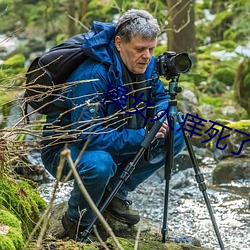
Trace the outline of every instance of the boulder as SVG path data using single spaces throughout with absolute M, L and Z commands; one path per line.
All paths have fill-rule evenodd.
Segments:
M 179 236 L 173 234 L 173 232 L 170 232 L 166 240 L 166 243 L 162 243 L 161 238 L 161 229 L 150 222 L 149 220 L 143 219 L 135 226 L 129 226 L 125 224 L 119 222 L 104 213 L 105 218 L 115 234 L 123 248 L 129 250 L 135 249 L 134 247 L 136 240 L 138 236 L 138 232 L 140 232 L 138 241 L 139 249 L 172 250 L 177 249 L 184 250 L 208 250 L 210 249 L 201 246 L 199 240 L 191 237 Z M 76 247 L 84 247 L 84 249 L 103 249 L 99 242 L 92 243 L 87 245 L 84 243 L 75 242 L 66 238 L 59 239 L 58 236 L 62 236 L 64 230 L 61 223 L 61 217 L 65 212 L 68 205 L 64 202 L 53 206 L 50 223 L 48 228 L 46 237 L 43 242 L 47 247 L 50 244 L 55 247 L 60 245 L 60 249 L 79 249 Z M 108 245 L 109 249 L 114 249 L 114 242 L 112 238 L 107 236 L 104 242 Z M 101 225 L 96 228 L 104 230 Z M 104 235 L 103 233 L 99 231 L 100 235 Z
M 213 183 L 216 184 L 227 183 L 234 180 L 239 180 L 244 179 L 242 180 L 249 179 L 250 177 L 250 158 L 246 157 L 229 157 L 222 160 L 218 163 L 213 171 Z

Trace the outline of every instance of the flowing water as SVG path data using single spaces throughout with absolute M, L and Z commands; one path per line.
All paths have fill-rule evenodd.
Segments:
M 201 170 L 203 174 L 207 188 L 207 192 L 209 199 L 222 240 L 226 250 L 250 250 L 250 202 L 249 198 L 250 186 L 250 180 L 233 182 L 226 185 L 213 186 L 211 178 L 212 171 L 215 166 L 215 162 L 210 158 L 206 158 L 202 163 Z M 168 211 L 168 217 L 167 224 L 169 232 L 179 237 L 194 237 L 200 240 L 202 246 L 216 250 L 220 249 L 219 245 L 202 193 L 197 186 L 194 175 L 194 170 L 191 168 L 178 172 L 173 175 L 170 181 L 169 203 L 166 207 Z M 161 229 L 164 211 L 165 181 L 158 172 L 139 186 L 136 192 L 131 193 L 129 198 L 133 201 L 133 208 L 138 210 L 141 216 L 149 219 Z M 69 197 L 72 186 L 72 181 L 60 188 L 57 194 L 56 203 L 67 200 Z M 53 182 L 40 185 L 40 191 L 45 200 L 49 201 L 53 187 Z

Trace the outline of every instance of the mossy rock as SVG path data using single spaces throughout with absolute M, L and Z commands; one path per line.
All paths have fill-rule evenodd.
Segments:
M 237 99 L 242 107 L 246 109 L 249 115 L 250 115 L 250 104 L 249 100 L 250 90 L 250 59 L 248 58 L 246 58 L 241 64 L 238 69 L 236 78 L 235 83 L 235 94 Z
M 203 93 L 199 93 L 198 97 L 199 101 L 199 105 L 211 105 L 213 111 L 208 118 L 212 120 L 216 121 L 220 119 L 227 119 L 227 122 L 232 121 L 237 121 L 247 119 L 249 117 L 246 110 L 237 103 L 234 97 L 234 93 L 231 92 L 231 91 L 227 91 L 221 95 L 213 96 Z M 225 115 L 225 111 L 226 107 L 232 107 L 233 109 L 238 111 L 236 113 L 235 111 L 230 113 L 228 111 Z
M 217 135 L 214 139 L 210 141 L 210 149 L 214 151 L 217 149 L 225 147 L 225 149 L 219 149 L 223 151 L 224 151 L 223 155 L 227 156 L 231 156 L 238 155 L 242 156 L 244 155 L 248 155 L 248 152 L 249 144 L 246 140 L 250 139 L 249 138 L 250 130 L 250 120 L 242 120 L 235 122 L 230 121 L 226 119 L 218 119 L 220 118 L 213 120 L 226 127 L 229 127 L 227 128 L 223 132 L 223 136 L 225 136 L 229 135 L 229 136 L 225 138 L 218 142 L 218 138 Z M 222 130 L 223 126 L 216 125 L 214 128 L 218 130 L 218 135 Z M 242 144 L 243 141 L 247 142 Z
M 12 214 L 8 211 L 3 209 L 0 209 L 0 249 L 9 250 L 17 250 L 21 249 L 24 243 L 24 239 L 23 238 L 21 224 L 17 217 Z
M 152 239 L 147 240 L 145 239 L 143 240 L 139 240 L 138 245 L 138 250 L 153 250 L 151 249 L 158 250 L 205 250 L 207 249 L 208 250 L 208 248 L 200 247 L 188 244 L 171 242 L 162 243 L 161 241 L 151 240 Z M 135 245 L 135 241 L 134 239 L 130 239 L 118 238 L 118 239 L 124 250 L 133 250 Z M 109 238 L 106 242 L 112 244 L 110 245 L 114 245 L 113 239 Z
M 18 180 L 11 177 L 3 174 L 0 179 L 0 207 L 4 207 L 18 218 L 21 222 L 22 229 L 24 238 L 27 238 L 29 234 L 33 229 L 35 225 L 40 218 L 41 214 L 41 211 L 45 210 L 46 206 L 46 202 L 42 199 L 37 191 L 28 181 L 24 180 Z
M 234 84 L 235 72 L 235 70 L 228 67 L 221 67 L 217 69 L 216 69 L 213 74 L 213 78 L 217 80 L 222 83 L 227 84 L 225 85 L 232 86 Z
M 223 160 L 217 164 L 213 172 L 213 184 L 229 183 L 230 181 L 242 179 L 249 179 L 250 177 L 250 158 L 240 157 L 238 158 L 230 157 Z

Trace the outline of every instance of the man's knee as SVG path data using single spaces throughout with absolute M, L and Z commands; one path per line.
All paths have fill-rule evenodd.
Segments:
M 108 153 L 104 151 L 86 151 L 83 155 L 81 160 L 78 165 L 79 173 L 81 175 L 88 178 L 94 178 L 95 180 L 99 179 L 102 180 L 107 179 L 107 180 L 113 176 L 116 171 L 116 165 L 113 160 L 112 156 Z

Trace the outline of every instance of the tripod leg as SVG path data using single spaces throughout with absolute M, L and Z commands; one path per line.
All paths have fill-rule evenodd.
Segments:
M 220 246 L 221 250 L 224 250 L 225 248 L 223 244 L 219 230 L 213 213 L 212 209 L 206 190 L 206 184 L 205 184 L 203 175 L 200 170 L 198 164 L 197 160 L 194 153 L 193 149 L 191 145 L 190 138 L 185 132 L 183 128 L 182 129 L 183 134 L 186 144 L 194 169 L 195 173 L 195 177 L 197 182 L 199 186 L 199 188 L 202 193 L 208 210 L 213 226 L 218 242 Z
M 165 188 L 164 207 L 163 221 L 162 234 L 162 242 L 165 243 L 166 241 L 166 236 L 168 231 L 167 224 L 168 210 L 169 190 L 169 185 L 172 174 L 172 171 L 174 163 L 174 117 L 171 115 L 169 116 L 170 126 L 171 124 L 170 129 L 166 138 L 166 152 L 165 171 Z

